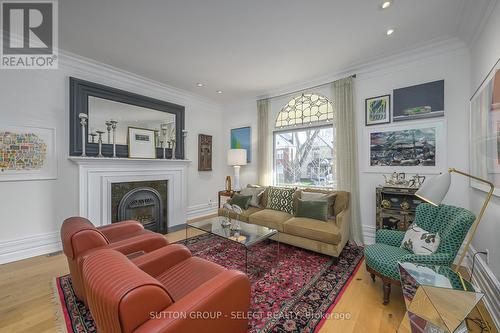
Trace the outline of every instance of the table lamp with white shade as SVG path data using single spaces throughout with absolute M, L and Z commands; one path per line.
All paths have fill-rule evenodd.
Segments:
M 234 167 L 234 188 L 236 191 L 240 190 L 239 178 L 240 170 L 241 166 L 243 166 L 247 164 L 247 153 L 246 149 L 231 149 L 228 151 L 227 158 L 227 164 Z

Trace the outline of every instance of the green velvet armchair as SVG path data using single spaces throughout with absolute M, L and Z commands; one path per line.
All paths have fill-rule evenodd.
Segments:
M 447 205 L 434 206 L 426 203 L 422 203 L 417 207 L 416 216 L 414 223 L 425 230 L 434 233 L 439 233 L 441 240 L 438 249 L 435 253 L 428 255 L 416 255 L 400 247 L 402 241 L 405 235 L 405 231 L 389 230 L 381 229 L 376 231 L 376 240 L 375 244 L 369 245 L 364 249 L 367 271 L 371 273 L 371 277 L 375 282 L 375 276 L 379 276 L 383 282 L 383 303 L 388 305 L 391 288 L 391 284 L 400 284 L 400 279 L 397 262 L 409 262 L 433 265 L 443 265 L 450 266 L 453 262 L 467 234 L 475 219 L 474 215 L 466 209 Z

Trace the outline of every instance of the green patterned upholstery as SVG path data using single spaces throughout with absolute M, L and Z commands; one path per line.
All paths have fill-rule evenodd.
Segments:
M 405 231 L 387 230 L 382 229 L 376 231 L 376 244 L 368 245 L 365 249 L 366 264 L 375 271 L 394 280 L 399 280 L 399 272 L 397 266 L 397 261 L 436 265 L 451 265 L 457 254 L 460 247 L 476 217 L 469 211 L 462 208 L 446 205 L 435 206 L 425 203 L 417 206 L 415 223 L 420 227 L 432 233 L 439 233 L 441 240 L 438 250 L 434 253 L 430 255 L 416 255 L 404 249 L 399 248 L 404 237 Z

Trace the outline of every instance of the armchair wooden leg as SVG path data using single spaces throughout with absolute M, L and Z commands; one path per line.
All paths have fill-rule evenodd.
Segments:
M 374 273 L 370 273 L 371 278 L 374 283 L 375 281 L 375 277 L 376 277 Z
M 336 265 L 339 263 L 339 258 L 337 257 L 332 256 L 332 262 L 335 266 Z
M 390 282 L 385 282 L 384 280 L 383 285 L 383 304 L 386 305 L 388 304 L 390 300 L 391 284 Z

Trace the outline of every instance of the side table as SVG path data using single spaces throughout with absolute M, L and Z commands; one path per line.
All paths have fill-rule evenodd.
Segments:
M 231 191 L 223 190 L 218 192 L 218 208 L 221 208 L 221 197 L 227 197 L 231 198 L 236 192 L 235 191 Z
M 438 266 L 424 265 L 406 262 L 398 264 L 401 280 L 402 289 L 407 311 L 397 333 L 415 333 L 432 332 L 439 333 L 462 332 L 469 332 L 465 320 L 467 316 L 484 295 L 479 289 L 464 279 L 450 268 L 446 266 Z

